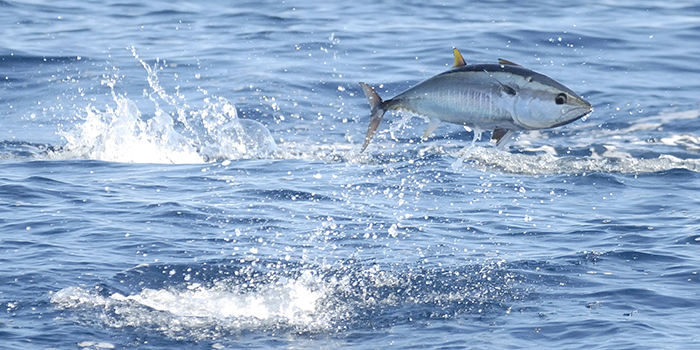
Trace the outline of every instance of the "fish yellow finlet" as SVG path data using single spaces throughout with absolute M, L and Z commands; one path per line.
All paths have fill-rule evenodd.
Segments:
M 456 48 L 453 48 L 454 58 L 454 66 L 452 67 L 459 67 L 467 65 L 461 54 Z

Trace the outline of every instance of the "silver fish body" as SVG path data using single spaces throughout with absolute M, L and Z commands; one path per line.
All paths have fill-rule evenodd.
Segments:
M 498 143 L 499 148 L 505 145 L 515 131 L 552 128 L 570 123 L 592 112 L 592 106 L 568 88 L 548 77 L 520 66 L 509 61 L 499 60 L 499 64 L 486 64 L 466 65 L 460 53 L 455 49 L 455 65 L 452 69 L 423 81 L 389 100 L 383 101 L 375 91 L 365 83 L 360 84 L 370 103 L 371 111 L 371 120 L 362 149 L 363 152 L 369 144 L 386 110 L 406 110 L 432 119 L 423 137 L 428 137 L 442 121 L 471 127 L 480 130 L 493 130 L 493 137 Z

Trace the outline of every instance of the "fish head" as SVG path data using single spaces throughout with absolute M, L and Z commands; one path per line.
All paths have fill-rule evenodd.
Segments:
M 570 123 L 583 117 L 592 112 L 592 105 L 568 88 L 557 82 L 542 75 L 536 74 L 536 76 L 524 78 L 526 83 L 519 88 L 514 119 L 515 123 L 527 130 L 554 128 Z

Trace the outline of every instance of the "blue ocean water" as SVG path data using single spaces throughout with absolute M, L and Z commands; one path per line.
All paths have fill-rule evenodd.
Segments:
M 405 2 L 220 1 L 0 1 L 0 269 L 0 349 L 254 349 L 501 349 L 505 348 L 630 349 L 690 349 L 700 344 L 700 231 L 698 193 L 700 189 L 700 67 L 700 8 L 695 1 L 586 1 L 570 5 L 555 1 Z M 430 140 L 420 140 L 426 121 L 397 113 L 387 116 L 367 153 L 358 153 L 369 121 L 369 107 L 357 83 L 364 80 L 388 98 L 452 65 L 452 47 L 458 47 L 469 64 L 508 59 L 556 79 L 586 98 L 596 108 L 588 118 L 557 129 L 523 133 L 503 152 L 484 140 L 470 148 L 473 133 L 455 125 L 441 125 Z

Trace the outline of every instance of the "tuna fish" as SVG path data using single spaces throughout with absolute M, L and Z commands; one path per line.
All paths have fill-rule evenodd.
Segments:
M 371 112 L 371 119 L 361 152 L 366 149 L 373 137 L 386 111 L 391 110 L 405 110 L 431 119 L 423 136 L 428 138 L 442 121 L 466 126 L 475 129 L 475 141 L 480 135 L 481 130 L 493 130 L 491 138 L 497 142 L 497 147 L 503 149 L 515 131 L 546 129 L 565 125 L 585 116 L 592 111 L 592 105 L 568 88 L 548 77 L 501 58 L 497 64 L 483 64 L 467 65 L 458 50 L 454 49 L 454 65 L 451 69 L 430 78 L 412 87 L 389 100 L 383 101 L 372 87 L 361 82 L 362 89 L 369 101 Z

